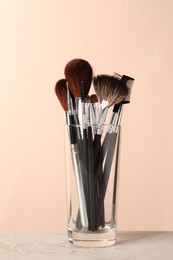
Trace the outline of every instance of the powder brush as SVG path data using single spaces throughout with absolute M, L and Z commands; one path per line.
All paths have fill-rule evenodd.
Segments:
M 79 122 L 81 131 L 80 135 L 82 140 L 77 141 L 80 143 L 81 151 L 81 157 L 83 158 L 81 166 L 82 168 L 84 187 L 86 198 L 87 204 L 87 208 L 89 224 L 89 230 L 95 230 L 94 223 L 95 223 L 94 208 L 94 204 L 93 206 L 94 201 L 93 196 L 94 198 L 93 173 L 93 156 L 92 137 L 92 133 L 90 123 L 90 105 L 87 99 L 91 84 L 93 75 L 93 71 L 91 66 L 86 60 L 80 59 L 73 59 L 65 65 L 64 73 L 69 87 L 75 98 L 76 102 L 76 111 L 77 121 Z
M 64 70 L 64 73 L 70 89 L 76 101 L 76 113 L 79 124 L 85 124 L 86 117 L 85 114 L 85 101 L 87 98 L 90 89 L 93 76 L 93 70 L 89 62 L 83 59 L 73 59 L 67 63 Z M 82 129 L 81 130 L 81 134 L 83 134 Z
M 86 98 L 89 92 L 92 80 L 93 74 L 93 70 L 89 62 L 83 59 L 73 59 L 66 64 L 64 71 L 65 77 L 68 82 L 69 86 L 69 87 L 75 98 L 81 97 L 81 81 L 82 81 L 85 87 L 85 94 L 84 98 Z

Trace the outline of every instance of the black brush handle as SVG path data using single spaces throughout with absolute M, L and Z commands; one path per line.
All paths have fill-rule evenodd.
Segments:
M 94 179 L 95 189 L 97 192 L 95 196 L 96 210 L 96 215 L 98 215 L 98 211 L 97 211 L 100 194 L 100 188 L 102 177 L 102 169 L 103 157 L 101 141 L 101 135 L 96 134 L 94 140 L 94 173 L 95 177 Z M 104 206 L 104 202 L 102 205 L 102 211 L 99 219 L 100 221 L 100 223 L 96 223 L 96 224 L 97 229 L 100 225 L 103 227 L 105 226 L 105 221 Z
M 88 176 L 89 196 L 89 206 L 90 204 L 89 213 L 90 215 L 89 230 L 94 231 L 96 231 L 96 225 L 95 227 L 96 219 L 96 207 L 95 202 L 96 192 L 94 182 L 94 164 L 93 160 L 94 156 L 93 151 L 93 144 L 92 131 L 92 127 L 90 126 L 88 126 Z
M 88 221 L 90 224 L 90 208 L 89 191 L 89 184 L 88 167 L 88 145 L 87 130 L 85 127 L 83 130 L 83 147 L 82 145 L 83 152 L 82 150 L 83 154 L 83 159 L 82 163 L 83 167 L 84 183 L 85 194 L 87 203 L 87 209 Z
M 101 159 L 101 135 L 95 134 L 95 136 L 93 145 L 93 149 L 94 157 L 93 155 L 94 167 L 95 183 L 96 184 L 99 178 L 100 174 L 102 174 Z
M 109 136 L 109 145 L 106 159 L 105 164 L 104 171 L 101 177 L 100 186 L 98 187 L 100 187 L 99 191 L 100 191 L 98 203 L 97 208 L 98 212 L 96 224 L 99 226 L 102 216 L 103 213 L 102 213 L 104 205 L 104 201 L 107 188 L 108 183 L 113 160 L 116 143 L 116 139 L 117 135 L 116 133 L 110 133 Z

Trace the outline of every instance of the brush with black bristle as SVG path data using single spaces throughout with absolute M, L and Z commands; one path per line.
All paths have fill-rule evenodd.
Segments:
M 71 146 L 71 153 L 76 182 L 77 192 L 79 204 L 80 216 L 81 224 L 84 229 L 88 229 L 88 220 L 87 215 L 86 202 L 83 187 L 81 172 L 80 164 L 79 151 L 78 140 L 76 128 L 74 126 L 75 123 L 73 111 L 73 105 L 69 90 L 66 85 L 66 81 L 67 80 L 63 79 L 57 82 L 55 86 L 55 91 L 58 98 L 62 106 L 66 113 L 67 124 L 69 125 L 70 138 Z
M 90 106 L 89 102 L 87 99 L 91 84 L 93 75 L 93 71 L 91 66 L 86 60 L 80 59 L 74 59 L 67 63 L 64 71 L 67 82 L 68 80 L 69 87 L 75 98 L 76 102 L 76 113 L 81 129 L 81 147 L 83 148 L 81 152 L 83 153 L 82 157 L 85 159 L 82 161 L 83 179 L 84 185 L 87 204 L 87 208 L 89 224 L 89 230 L 95 231 L 95 211 L 93 203 L 94 184 L 92 180 L 94 175 L 93 170 L 93 160 L 92 133 L 91 129 L 90 122 L 87 122 L 87 118 L 89 118 L 89 114 Z

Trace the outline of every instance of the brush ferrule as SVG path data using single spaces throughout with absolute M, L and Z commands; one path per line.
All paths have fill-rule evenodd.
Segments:
M 76 98 L 76 112 L 78 119 L 79 124 L 82 125 L 83 123 L 83 109 L 84 111 L 83 103 L 81 99 L 82 98 Z
M 105 122 L 108 110 L 108 102 L 104 100 L 101 102 L 101 108 L 99 120 L 97 128 L 97 134 L 100 135 L 101 135 L 103 131 L 103 127 Z
M 98 103 L 91 103 L 90 110 L 91 114 L 92 122 L 94 129 L 94 133 L 96 133 L 98 121 Z
M 108 130 L 108 133 L 112 133 L 115 132 L 113 133 L 117 132 L 117 126 L 119 126 L 121 122 L 123 107 L 123 105 L 120 105 L 118 110 L 117 112 L 113 112 L 112 115 Z
M 88 101 L 84 103 L 85 111 L 85 121 L 86 125 L 90 125 L 91 121 L 90 123 L 90 117 L 91 105 L 92 104 Z
M 68 87 L 67 89 L 67 99 L 68 113 L 72 115 L 73 113 L 73 104 L 72 99 L 70 95 L 70 91 Z

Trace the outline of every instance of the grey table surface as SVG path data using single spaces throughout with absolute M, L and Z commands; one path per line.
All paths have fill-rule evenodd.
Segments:
M 118 241 L 115 246 L 106 248 L 79 248 L 75 247 L 67 241 L 67 237 L 65 232 L 20 232 L 0 231 L 0 260 L 52 260 L 63 259 L 76 260 L 80 259 L 84 260 L 88 259 L 93 260 L 141 260 L 145 259 L 150 260 L 173 260 L 173 232 L 118 232 Z

